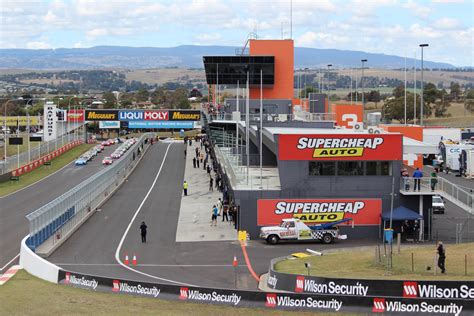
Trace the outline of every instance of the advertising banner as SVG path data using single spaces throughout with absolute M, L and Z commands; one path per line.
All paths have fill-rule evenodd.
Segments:
M 402 160 L 402 135 L 398 134 L 337 134 L 285 135 L 283 134 L 279 136 L 279 159 L 284 160 L 323 160 L 327 161 L 348 160 L 352 161 L 357 160 L 379 161 L 388 160 Z
M 199 121 L 201 118 L 201 112 L 198 110 L 170 110 L 169 113 L 169 120 L 172 121 Z
M 169 118 L 169 113 L 168 111 L 156 110 L 133 110 L 135 111 L 129 110 L 131 111 L 119 111 L 119 120 L 122 121 L 140 121 L 144 120 L 151 121 L 167 121 Z
M 381 216 L 382 207 L 382 203 L 381 199 L 259 199 L 257 202 L 257 225 L 261 226 L 274 225 L 279 225 L 282 219 L 289 218 L 297 218 L 309 225 L 319 223 L 331 222 L 348 218 L 352 218 L 355 225 L 379 225 Z M 352 224 L 347 221 L 347 225 Z
M 28 126 L 28 117 L 26 116 L 7 116 L 5 120 L 4 116 L 0 116 L 0 124 L 2 127 L 5 123 L 5 121 L 7 126 Z M 38 116 L 29 116 L 29 125 L 32 126 L 36 126 L 40 124 L 40 120 Z
M 74 110 L 68 110 L 67 113 L 67 120 L 70 122 L 83 122 L 84 120 L 84 110 L 76 110 L 72 109 Z
M 119 129 L 120 127 L 120 121 L 99 121 L 99 128 L 102 129 Z
M 360 297 L 385 297 L 421 299 L 458 300 L 471 300 L 474 304 L 474 281 L 469 280 L 463 281 L 419 281 L 387 280 L 354 279 L 332 278 L 328 278 L 313 276 L 291 274 L 278 272 L 270 267 L 267 282 L 269 288 L 277 290 L 320 295 L 344 295 Z M 272 260 L 272 265 L 281 260 L 281 258 Z
M 128 125 L 129 128 L 193 128 L 194 126 L 194 122 L 168 121 L 130 121 Z
M 85 110 L 85 120 L 88 121 L 114 121 L 118 120 L 118 110 Z
M 58 283 L 67 286 L 118 294 L 133 295 L 143 297 L 211 304 L 238 307 L 265 308 L 283 310 L 291 310 L 321 312 L 378 313 L 399 313 L 408 315 L 419 314 L 431 315 L 435 314 L 448 315 L 471 315 L 474 310 L 474 301 L 465 290 L 463 295 L 468 295 L 464 299 L 448 298 L 441 299 L 437 298 L 409 297 L 401 296 L 378 295 L 371 296 L 370 287 L 371 280 L 348 280 L 361 283 L 353 285 L 341 283 L 336 280 L 327 279 L 328 284 L 333 281 L 329 291 L 324 290 L 308 293 L 277 293 L 257 291 L 196 287 L 143 282 L 109 278 L 76 273 L 63 270 L 59 270 Z M 284 283 L 281 278 L 283 274 L 279 273 L 269 274 L 272 284 Z M 295 290 L 297 275 L 289 275 L 294 278 L 291 291 Z M 442 282 L 430 282 L 435 286 L 445 289 Z M 305 280 L 299 279 L 298 283 L 304 286 Z M 387 281 L 390 283 L 395 282 L 401 283 L 401 281 Z M 375 282 L 381 283 L 386 281 L 380 280 Z M 449 296 L 448 290 L 444 293 Z M 467 285 L 472 291 L 472 286 Z
M 50 141 L 56 139 L 57 133 L 57 126 L 56 105 L 53 104 L 48 102 L 44 105 L 44 116 L 43 114 L 44 122 L 43 128 L 44 130 L 44 135 L 43 140 L 46 141 Z

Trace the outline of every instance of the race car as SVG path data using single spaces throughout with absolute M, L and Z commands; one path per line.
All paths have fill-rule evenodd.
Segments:
M 79 157 L 75 162 L 76 167 L 77 166 L 82 165 L 86 165 L 88 160 L 86 157 L 81 157 L 83 156 Z
M 102 164 L 105 165 L 111 165 L 113 163 L 113 159 L 110 157 L 106 157 L 102 160 Z

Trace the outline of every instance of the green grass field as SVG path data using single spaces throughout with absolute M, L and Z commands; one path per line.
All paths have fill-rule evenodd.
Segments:
M 349 251 L 337 252 L 326 254 L 322 256 L 315 256 L 305 259 L 291 259 L 280 262 L 275 265 L 275 270 L 282 272 L 298 274 L 307 274 L 308 272 L 305 266 L 305 262 L 310 262 L 312 267 L 310 273 L 315 276 L 360 279 L 394 279 L 407 280 L 411 279 L 424 280 L 440 279 L 445 280 L 472 280 L 474 277 L 474 243 L 465 243 L 467 244 L 449 245 L 446 246 L 447 252 L 446 264 L 447 274 L 441 275 L 438 270 L 437 275 L 434 275 L 434 260 L 436 252 L 436 245 L 426 245 L 414 247 L 402 247 L 401 254 L 397 254 L 395 246 L 393 250 L 393 268 L 388 272 L 385 266 L 386 258 L 383 257 L 384 251 L 381 247 L 382 259 L 382 264 L 375 264 L 375 246 L 368 251 L 365 247 L 363 250 L 353 249 Z M 467 264 L 468 272 L 465 276 L 465 255 L 467 255 Z M 414 262 L 414 271 L 412 272 L 412 264 L 411 257 L 413 252 Z M 427 266 L 431 267 L 430 271 L 427 270 Z
M 50 166 L 42 166 L 38 168 L 33 171 L 21 176 L 19 181 L 8 181 L 0 183 L 0 197 L 1 197 L 18 190 L 39 180 L 49 175 L 63 167 L 78 157 L 83 153 L 93 146 L 93 144 L 82 144 L 72 149 L 60 156 L 52 160 Z
M 2 300 L 0 307 L 0 315 L 108 315 L 203 315 L 207 316 L 238 315 L 315 315 L 315 313 L 274 311 L 261 309 L 237 308 L 203 304 L 187 303 L 140 297 L 118 294 L 97 292 L 57 285 L 44 281 L 30 275 L 21 269 L 12 279 L 0 288 L 0 296 Z M 317 314 L 321 316 L 330 314 Z

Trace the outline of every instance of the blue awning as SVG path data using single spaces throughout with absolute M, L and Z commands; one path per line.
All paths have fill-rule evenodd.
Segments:
M 421 215 L 414 211 L 403 206 L 401 206 L 394 209 L 393 210 L 392 220 L 398 221 L 403 220 L 422 220 L 423 218 Z M 382 214 L 382 218 L 385 222 L 390 220 L 390 212 L 385 212 Z

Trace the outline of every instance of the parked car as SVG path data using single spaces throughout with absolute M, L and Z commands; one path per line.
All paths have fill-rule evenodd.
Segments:
M 445 207 L 444 202 L 441 196 L 437 195 L 433 195 L 432 199 L 432 203 L 433 213 L 440 214 L 444 214 L 445 210 Z

